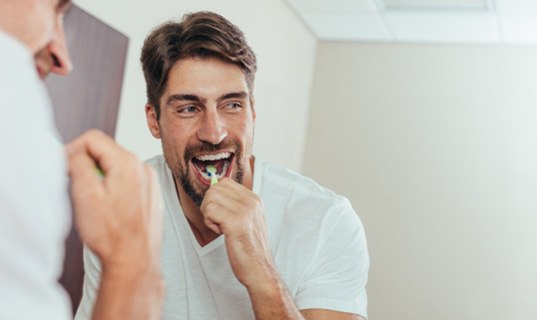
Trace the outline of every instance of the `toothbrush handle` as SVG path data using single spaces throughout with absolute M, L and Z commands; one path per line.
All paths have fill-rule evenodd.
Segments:
M 212 175 L 211 180 L 211 185 L 213 185 L 219 182 L 218 181 L 218 180 L 216 176 L 214 175 Z

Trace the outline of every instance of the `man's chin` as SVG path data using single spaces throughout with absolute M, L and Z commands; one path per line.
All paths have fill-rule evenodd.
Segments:
M 200 207 L 203 201 L 206 192 L 208 188 L 208 187 L 204 189 L 200 190 L 201 189 L 199 185 L 196 183 L 195 185 L 190 179 L 186 179 L 184 176 L 180 178 L 181 185 L 184 191 L 192 201 L 193 202 L 199 207 Z

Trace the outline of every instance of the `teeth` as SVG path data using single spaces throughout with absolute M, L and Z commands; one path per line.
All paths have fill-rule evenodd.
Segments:
M 204 161 L 214 161 L 218 160 L 225 159 L 229 158 L 231 155 L 232 154 L 228 152 L 224 152 L 222 153 L 211 155 L 205 155 L 197 157 L 196 158 L 197 160 Z

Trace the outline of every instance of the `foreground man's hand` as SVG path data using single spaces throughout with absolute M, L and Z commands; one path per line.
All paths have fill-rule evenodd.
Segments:
M 141 163 L 136 157 L 120 147 L 109 137 L 98 131 L 93 130 L 86 133 L 72 143 L 67 148 L 71 181 L 71 192 L 78 231 L 82 240 L 100 259 L 102 264 L 102 276 L 98 295 L 93 314 L 93 319 L 155 319 L 160 318 L 163 296 L 163 287 L 160 266 L 160 250 L 162 239 L 163 204 L 156 175 L 150 167 Z M 96 165 L 104 172 L 104 177 L 97 174 Z

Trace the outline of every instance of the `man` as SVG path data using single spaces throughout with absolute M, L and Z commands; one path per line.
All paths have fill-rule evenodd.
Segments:
M 0 148 L 2 152 L 0 159 L 0 305 L 0 319 L 70 319 L 68 299 L 57 282 L 63 262 L 63 248 L 69 225 L 69 201 L 67 191 L 67 172 L 64 150 L 56 139 L 49 102 L 41 79 L 51 72 L 63 75 L 69 73 L 71 66 L 63 31 L 63 16 L 69 5 L 69 0 L 0 0 L 0 105 L 2 109 L 0 120 Z M 98 131 L 90 131 L 67 147 L 72 199 L 79 233 L 82 239 L 103 261 L 104 268 L 95 309 L 95 317 L 101 319 L 147 319 L 160 317 L 162 290 L 159 257 L 162 218 L 160 193 L 153 169 L 141 164 L 135 157 L 119 147 L 108 137 Z M 102 169 L 104 177 L 96 175 L 96 165 Z
M 154 30 L 145 41 L 141 58 L 147 86 L 148 103 L 145 107 L 149 129 L 154 137 L 161 139 L 164 155 L 148 161 L 158 172 L 165 200 L 166 210 L 162 261 L 166 292 L 164 319 L 361 319 L 366 317 L 366 296 L 365 287 L 368 269 L 368 257 L 364 232 L 358 217 L 347 200 L 321 187 L 311 180 L 285 169 L 255 158 L 252 153 L 256 113 L 253 93 L 256 59 L 240 30 L 221 16 L 207 11 L 186 15 L 180 23 L 169 22 Z M 86 270 L 85 293 L 95 291 L 100 270 L 98 259 L 86 252 L 85 266 Z M 85 319 L 91 312 L 92 298 L 86 293 L 76 319 Z

